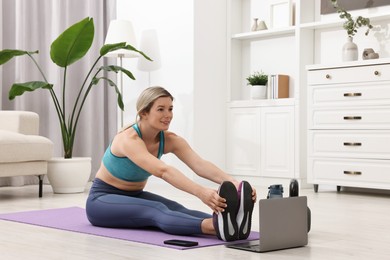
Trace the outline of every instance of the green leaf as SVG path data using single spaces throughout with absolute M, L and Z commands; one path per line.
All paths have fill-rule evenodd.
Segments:
M 100 80 L 106 80 L 109 84 L 111 86 L 116 86 L 115 82 L 110 79 L 106 77 L 98 77 L 100 78 L 94 77 L 92 80 L 92 84 L 97 85 Z
M 129 70 L 125 69 L 122 67 L 115 65 L 111 65 L 107 66 L 104 66 L 100 67 L 100 69 L 108 72 L 114 71 L 112 72 L 118 73 L 120 71 L 122 72 L 130 78 L 134 80 L 135 80 L 135 78 L 131 72 Z
M 133 51 L 138 53 L 142 55 L 146 59 L 150 61 L 152 61 L 153 60 L 146 55 L 146 54 L 141 51 L 140 51 L 131 45 L 126 45 L 127 44 L 124 42 L 119 43 L 111 44 L 104 44 L 100 50 L 100 55 L 103 56 L 110 52 L 117 50 L 122 49 Z
M 101 77 L 97 78 L 95 76 L 92 80 L 92 83 L 96 85 L 97 85 L 100 80 L 104 80 L 108 82 L 111 87 L 115 87 L 114 88 L 118 96 L 117 101 L 118 105 L 123 112 L 124 108 L 124 105 L 122 95 L 120 91 L 117 86 L 117 84 L 110 79 L 106 77 Z
M 120 49 L 126 46 L 126 43 L 124 42 L 119 42 L 121 43 L 110 44 L 106 44 L 101 47 L 100 51 L 100 55 L 103 56 L 110 52 Z
M 10 90 L 9 93 L 9 99 L 12 100 L 17 96 L 21 96 L 25 91 L 31 92 L 37 89 L 41 88 L 45 89 L 49 89 L 53 87 L 53 85 L 46 82 L 40 81 L 33 81 L 29 82 L 21 83 L 16 83 L 12 85 Z
M 52 61 L 61 67 L 66 67 L 84 57 L 90 48 L 92 44 L 94 36 L 94 26 L 92 18 L 88 17 L 73 25 L 64 31 L 51 45 L 50 54 Z
M 117 101 L 118 105 L 122 111 L 124 111 L 124 107 L 122 95 L 120 92 L 121 91 L 118 91 L 117 87 L 115 87 L 116 91 L 116 92 L 118 95 Z
M 152 59 L 150 58 L 145 54 L 141 51 L 137 50 L 137 49 L 130 45 L 126 45 L 123 49 L 134 51 L 139 53 L 146 59 L 150 61 L 152 61 Z
M 20 56 L 30 54 L 35 54 L 39 52 L 38 50 L 32 52 L 21 50 L 5 49 L 1 51 L 0 52 L 0 65 L 2 65 L 9 61 L 10 60 L 14 57 L 16 56 Z

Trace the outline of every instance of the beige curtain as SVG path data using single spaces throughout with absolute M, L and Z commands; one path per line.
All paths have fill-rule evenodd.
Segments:
M 1 37 L 0 42 L 0 48 L 5 49 L 40 50 L 39 56 L 35 56 L 49 81 L 59 88 L 61 71 L 52 64 L 49 51 L 52 41 L 66 28 L 88 16 L 94 18 L 95 30 L 94 44 L 84 58 L 71 66 L 68 75 L 67 83 L 68 94 L 72 96 L 77 94 L 76 90 L 71 92 L 72 85 L 78 86 L 97 57 L 100 48 L 103 44 L 110 20 L 115 19 L 116 15 L 116 0 L 0 0 L 1 21 L 0 28 Z M 92 90 L 84 107 L 78 125 L 73 156 L 85 156 L 92 157 L 92 179 L 100 163 L 101 158 L 107 145 L 116 132 L 116 96 L 112 88 L 101 84 Z M 40 74 L 27 57 L 19 57 L 2 67 L 1 82 L 1 100 L 0 104 L 2 110 L 25 110 L 37 112 L 40 117 L 40 134 L 49 138 L 54 142 L 54 156 L 62 156 L 62 142 L 59 125 L 55 109 L 48 91 L 42 90 L 24 94 L 13 101 L 8 100 L 8 92 L 12 83 L 34 80 L 41 80 Z M 37 178 L 31 177 L 14 177 L 12 178 L 0 178 L 0 185 L 19 185 L 35 183 Z M 100 65 L 108 61 L 104 58 Z M 68 108 L 74 104 L 68 104 Z M 111 59 L 111 63 L 116 61 Z

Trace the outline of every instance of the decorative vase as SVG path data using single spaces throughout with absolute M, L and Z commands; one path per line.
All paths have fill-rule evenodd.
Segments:
M 342 60 L 345 61 L 354 61 L 358 60 L 358 47 L 353 41 L 353 37 L 349 36 L 348 39 L 348 41 L 343 45 L 342 54 Z
M 250 95 L 251 99 L 264 99 L 266 98 L 266 94 L 267 86 L 265 85 L 253 85 L 252 87 L 251 85 Z
M 253 21 L 254 19 L 251 29 L 251 31 L 256 31 L 257 29 L 258 22 L 258 18 L 254 18 Z
M 53 189 L 53 193 L 59 193 L 63 194 L 70 193 L 81 193 L 85 191 L 86 185 L 90 177 L 91 169 L 91 157 L 78 157 L 67 159 L 60 157 L 57 158 L 53 158 L 48 161 L 48 174 L 47 172 L 48 179 Z

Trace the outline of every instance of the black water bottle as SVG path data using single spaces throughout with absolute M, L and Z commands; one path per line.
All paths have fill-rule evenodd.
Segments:
M 299 185 L 297 180 L 296 179 L 292 179 L 290 182 L 289 189 L 289 196 L 292 197 L 298 197 L 299 195 Z
M 289 196 L 292 197 L 298 197 L 299 195 L 299 185 L 297 180 L 296 179 L 292 179 L 290 182 L 289 191 Z M 308 225 L 308 229 L 307 231 L 309 232 L 311 228 L 311 211 L 309 207 L 307 207 L 307 215 Z

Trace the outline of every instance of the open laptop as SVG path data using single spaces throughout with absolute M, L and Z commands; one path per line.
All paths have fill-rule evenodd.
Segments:
M 263 199 L 259 201 L 259 217 L 260 236 L 259 240 L 230 244 L 226 247 L 255 252 L 263 252 L 298 247 L 307 245 L 308 241 L 307 199 L 307 197 L 302 196 L 300 197 L 277 198 L 267 199 Z

